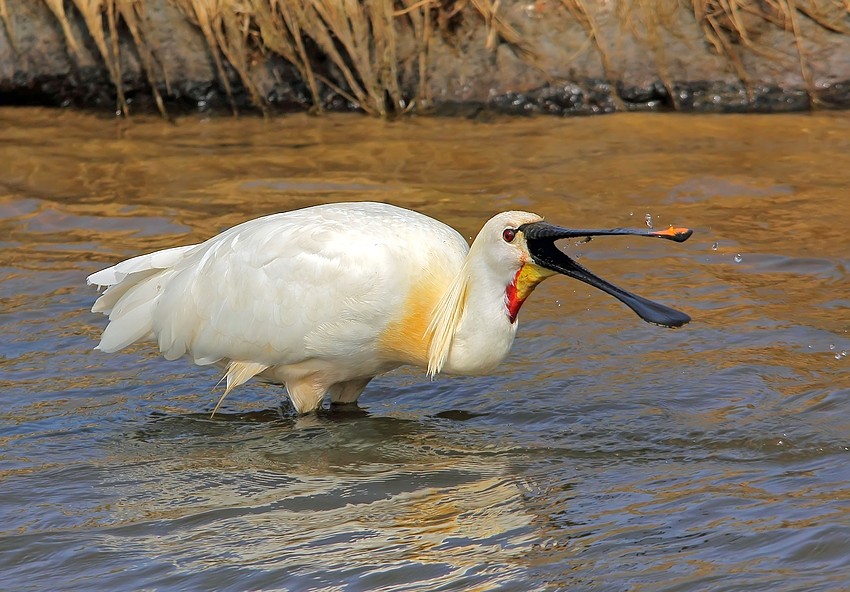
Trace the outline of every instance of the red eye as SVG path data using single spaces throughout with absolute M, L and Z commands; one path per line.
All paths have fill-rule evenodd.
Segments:
M 516 235 L 516 230 L 512 228 L 506 228 L 503 232 L 503 239 L 507 242 L 509 243 L 513 241 Z

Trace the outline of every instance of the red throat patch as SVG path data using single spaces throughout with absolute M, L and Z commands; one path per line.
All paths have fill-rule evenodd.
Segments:
M 555 273 L 532 263 L 524 263 L 516 273 L 512 282 L 507 286 L 505 291 L 506 309 L 511 324 L 515 323 L 518 314 L 521 307 L 524 302 L 540 282 Z
M 522 270 L 520 268 L 517 272 L 512 283 L 506 287 L 506 303 L 507 311 L 511 324 L 515 323 L 519 311 L 524 301 L 524 299 L 519 298 L 517 292 L 517 279 Z

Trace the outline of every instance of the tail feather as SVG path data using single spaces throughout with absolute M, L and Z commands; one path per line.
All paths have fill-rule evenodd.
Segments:
M 111 284 L 95 302 L 92 307 L 91 311 L 111 315 L 113 310 L 116 305 L 128 291 L 138 285 L 141 281 L 154 275 L 162 270 L 148 270 L 145 272 L 138 272 L 133 274 L 132 281 L 119 281 L 119 283 Z
M 95 348 L 104 352 L 111 353 L 118 351 L 151 333 L 152 329 L 150 311 L 148 307 L 137 307 L 132 311 L 109 323 L 103 333 L 100 342 Z
M 123 261 L 113 266 L 94 273 L 88 276 L 87 281 L 88 285 L 109 286 L 117 285 L 130 275 L 140 272 L 168 268 L 172 267 L 182 260 L 188 250 L 198 245 L 190 245 L 179 247 L 171 248 L 139 256 Z
M 163 274 L 182 260 L 188 250 L 192 249 L 195 245 L 190 245 L 147 254 L 127 260 L 88 276 L 87 283 L 107 287 L 106 291 L 94 303 L 92 311 L 107 314 L 110 320 L 96 349 L 106 352 L 115 352 L 140 339 L 152 335 L 153 327 L 153 310 L 159 294 L 161 285 L 164 280 Z

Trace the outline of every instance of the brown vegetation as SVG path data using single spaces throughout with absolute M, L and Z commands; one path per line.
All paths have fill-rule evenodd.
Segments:
M 431 45 L 435 36 L 450 37 L 459 19 L 474 18 L 485 31 L 486 47 L 492 51 L 505 44 L 530 67 L 539 68 L 537 39 L 524 36 L 509 19 L 508 1 L 496 0 L 170 0 L 202 33 L 221 83 L 235 113 L 231 72 L 257 107 L 264 110 L 268 102 L 254 75 L 255 67 L 271 54 L 292 65 L 311 94 L 314 109 L 321 110 L 320 87 L 329 88 L 365 112 L 379 116 L 427 107 L 431 99 L 428 81 Z M 813 84 L 805 44 L 799 28 L 802 18 L 831 33 L 849 33 L 850 2 L 830 0 L 624 0 L 612 3 L 621 29 L 632 31 L 658 59 L 660 80 L 670 89 L 670 76 L 665 70 L 663 34 L 676 36 L 682 12 L 700 27 L 706 43 L 727 60 L 730 68 L 746 86 L 749 77 L 741 52 L 757 53 L 767 58 L 778 57 L 779 50 L 759 40 L 767 29 L 780 29 L 794 35 L 799 71 L 812 97 Z M 158 108 L 165 114 L 160 88 L 169 93 L 169 72 L 151 33 L 144 0 L 37 0 L 47 5 L 63 29 L 70 55 L 80 56 L 80 42 L 72 29 L 65 6 L 69 4 L 79 13 L 116 90 L 118 107 L 125 114 L 128 106 L 123 92 L 119 32 L 128 32 Z M 608 39 L 599 24 L 600 4 L 589 0 L 537 0 L 528 2 L 524 10 L 539 11 L 547 17 L 579 24 L 587 35 L 583 51 L 596 51 L 607 79 L 616 83 L 618 74 L 609 53 L 615 39 Z M 0 0 L 0 19 L 14 44 L 14 31 L 5 0 Z

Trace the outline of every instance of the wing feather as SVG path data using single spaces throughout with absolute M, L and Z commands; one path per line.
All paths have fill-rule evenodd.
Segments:
M 201 244 L 140 256 L 90 276 L 90 282 L 111 286 L 95 305 L 100 311 L 119 310 L 104 333 L 102 345 L 112 352 L 152 332 L 164 356 L 170 360 L 188 353 L 199 364 L 236 360 L 253 365 L 234 374 L 233 382 L 257 368 L 299 363 L 309 359 L 347 359 L 352 365 L 374 357 L 374 346 L 382 330 L 397 316 L 410 290 L 422 276 L 434 275 L 430 268 L 438 264 L 443 280 L 459 270 L 468 247 L 458 232 L 424 215 L 383 204 L 334 204 L 268 216 L 238 225 Z

